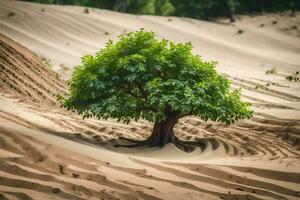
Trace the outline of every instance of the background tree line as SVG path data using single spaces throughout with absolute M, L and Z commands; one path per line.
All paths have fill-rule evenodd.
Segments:
M 294 15 L 296 10 L 300 10 L 300 0 L 26 0 L 33 2 L 69 5 L 78 5 L 113 10 L 123 12 L 136 14 L 167 15 L 171 15 L 184 17 L 188 17 L 207 20 L 222 16 L 225 17 L 229 17 L 231 21 L 235 21 L 235 14 L 253 14 L 265 12 L 271 12 L 290 11 Z

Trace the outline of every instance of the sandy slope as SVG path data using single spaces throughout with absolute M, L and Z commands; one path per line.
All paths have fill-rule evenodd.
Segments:
M 169 17 L 137 16 L 96 9 L 91 10 L 90 14 L 83 14 L 83 7 L 53 6 L 11 1 L 0 1 L 0 91 L 0 199 L 192 199 L 300 199 L 300 120 L 300 96 L 299 83 L 288 82 L 284 77 L 300 69 L 300 40 L 296 30 L 291 28 L 299 24 L 299 17 L 273 15 L 254 17 L 242 17 L 236 25 L 219 24 L 194 20 Z M 234 88 L 239 87 L 243 88 L 243 99 L 252 102 L 255 113 L 251 120 L 244 120 L 230 126 L 209 122 L 204 122 L 194 117 L 188 117 L 181 120 L 176 128 L 176 134 L 181 138 L 187 140 L 200 140 L 206 143 L 205 147 L 188 154 L 168 145 L 162 149 L 130 149 L 112 148 L 111 145 L 120 137 L 139 139 L 147 138 L 153 125 L 144 121 L 133 122 L 127 125 L 121 124 L 113 120 L 104 121 L 91 119 L 83 120 L 78 116 L 61 109 L 55 103 L 55 94 L 66 92 L 66 86 L 52 70 L 41 62 L 36 55 L 14 41 L 19 42 L 37 54 L 46 57 L 57 71 L 66 79 L 72 72 L 64 67 L 78 64 L 82 55 L 86 53 L 93 53 L 103 46 L 109 38 L 115 39 L 118 34 L 126 31 L 135 30 L 141 27 L 154 30 L 158 35 L 176 41 L 191 41 L 195 47 L 194 51 L 207 58 L 219 61 L 218 70 L 230 74 Z M 277 74 L 268 75 L 264 72 L 276 66 Z M 15 12 L 14 16 L 7 17 L 9 12 Z M 236 34 L 239 29 L 243 30 L 243 34 Z
M 194 46 L 194 53 L 200 53 L 204 58 L 219 61 L 218 70 L 231 75 L 234 87 L 242 87 L 245 100 L 254 101 L 257 111 L 277 116 L 279 111 L 283 117 L 299 119 L 300 100 L 300 93 L 299 84 L 291 83 L 286 80 L 286 76 L 294 73 L 300 69 L 300 38 L 286 33 L 285 28 L 289 30 L 293 27 L 300 30 L 300 16 L 292 17 L 286 14 L 282 16 L 278 15 L 272 15 L 253 17 L 243 17 L 240 22 L 230 25 L 220 22 L 219 24 L 183 18 L 146 16 L 138 16 L 97 9 L 90 9 L 90 14 L 85 14 L 82 7 L 45 5 L 2 0 L 0 4 L 0 26 L 1 32 L 19 42 L 38 54 L 49 59 L 55 70 L 63 74 L 63 78 L 68 79 L 74 66 L 78 64 L 82 55 L 95 52 L 101 48 L 109 38 L 116 39 L 118 34 L 143 27 L 156 32 L 159 37 L 167 38 L 176 42 L 184 42 L 191 41 Z M 265 75 L 266 71 L 276 67 L 277 75 Z M 298 110 L 278 109 L 287 106 Z M 8 17 L 8 12 L 15 12 L 14 16 Z M 243 30 L 243 34 L 238 34 L 238 30 Z M 278 24 L 271 24 L 275 19 Z M 268 111 L 264 108 L 268 106 Z M 259 26 L 263 23 L 264 27 Z
M 67 90 L 65 82 L 60 80 L 58 74 L 54 72 L 41 62 L 39 57 L 31 52 L 26 48 L 13 41 L 0 33 L 0 43 L 1 47 L 0 52 L 1 57 L 0 80 L 1 88 L 2 92 L 11 93 L 20 97 L 27 101 L 41 102 L 45 103 L 46 102 L 54 104 L 56 103 L 56 99 L 55 95 L 59 93 L 64 94 Z
M 144 122 L 132 123 L 128 125 L 119 124 L 112 121 L 82 120 L 77 116 L 69 114 L 58 109 L 51 111 L 44 106 L 40 108 L 14 100 L 7 94 L 1 95 L 0 106 L 0 154 L 1 158 L 0 167 L 0 194 L 10 199 L 11 196 L 28 197 L 35 199 L 49 199 L 53 196 L 57 199 L 180 199 L 298 199 L 300 186 L 299 159 L 300 153 L 293 148 L 290 143 L 276 136 L 281 134 L 283 125 L 277 125 L 284 122 L 288 128 L 290 123 L 280 120 L 267 123 L 244 122 L 234 126 L 226 127 L 215 124 L 208 128 L 207 124 L 195 118 L 187 118 L 182 120 L 176 130 L 180 137 L 186 139 L 206 138 L 207 144 L 205 148 L 188 154 L 182 152 L 170 145 L 162 149 L 116 149 L 112 151 L 105 147 L 104 142 L 121 136 L 137 138 L 141 136 L 147 136 L 151 128 L 149 124 Z M 299 126 L 299 121 L 293 123 Z

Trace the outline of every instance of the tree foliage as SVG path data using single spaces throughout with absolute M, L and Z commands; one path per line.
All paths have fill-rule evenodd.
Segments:
M 119 40 L 115 43 L 111 41 L 107 42 L 106 46 L 95 55 L 87 55 L 82 58 L 82 62 L 75 70 L 71 80 L 69 83 L 70 91 L 67 97 L 61 97 L 64 106 L 69 109 L 84 115 L 83 117 L 114 118 L 128 123 L 132 119 L 137 120 L 141 118 L 151 122 L 159 122 L 166 119 L 167 111 L 174 113 L 180 117 L 188 115 L 194 115 L 199 117 L 204 120 L 209 120 L 224 122 L 228 124 L 240 119 L 249 118 L 252 112 L 249 109 L 249 104 L 241 101 L 239 90 L 230 91 L 230 82 L 227 76 L 222 74 L 218 74 L 215 67 L 217 62 L 205 61 L 198 55 L 193 55 L 191 43 L 180 43 L 176 44 L 164 39 L 162 40 L 157 40 L 154 32 L 149 32 L 142 29 L 141 30 L 119 36 Z
M 188 17 L 200 19 L 209 19 L 221 16 L 228 16 L 232 21 L 234 13 L 239 14 L 249 14 L 265 12 L 273 12 L 290 10 L 293 12 L 300 9 L 300 0 L 227 0 L 27 0 L 30 1 L 42 3 L 54 3 L 68 5 L 80 5 L 113 10 L 130 13 L 139 14 L 164 15 L 171 15 Z

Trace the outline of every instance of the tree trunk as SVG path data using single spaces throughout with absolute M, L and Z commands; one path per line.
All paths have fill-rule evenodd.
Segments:
M 152 147 L 157 146 L 163 146 L 167 144 L 168 143 L 175 143 L 175 140 L 174 127 L 178 120 L 178 116 L 174 114 L 169 114 L 171 115 L 168 115 L 165 121 L 157 122 L 157 120 L 154 124 L 154 125 L 151 136 L 147 139 L 147 141 L 148 145 Z
M 230 11 L 229 16 L 230 22 L 232 23 L 236 22 L 236 19 L 233 11 Z
M 263 0 L 257 0 L 255 1 L 256 7 L 256 12 L 258 13 L 262 13 L 264 11 Z
M 228 13 L 229 17 L 231 23 L 234 23 L 236 21 L 235 14 L 235 1 L 233 0 L 227 0 Z
M 114 1 L 113 10 L 115 10 L 121 12 L 126 12 L 128 11 L 129 1 L 127 0 L 116 0 Z
M 291 2 L 291 16 L 295 17 L 296 15 L 296 8 L 295 1 L 293 0 Z
M 202 150 L 205 145 L 203 142 L 187 141 L 180 141 L 175 135 L 174 131 L 174 127 L 178 121 L 179 117 L 181 116 L 177 113 L 173 112 L 167 112 L 166 117 L 167 116 L 165 120 L 163 121 L 155 121 L 152 132 L 149 138 L 143 141 L 134 141 L 130 139 L 130 141 L 132 141 L 135 143 L 131 144 L 116 144 L 115 147 L 136 147 L 140 146 L 157 147 L 162 147 L 169 143 L 173 144 L 178 148 L 184 151 L 189 152 L 193 151 L 196 147 L 200 147 Z

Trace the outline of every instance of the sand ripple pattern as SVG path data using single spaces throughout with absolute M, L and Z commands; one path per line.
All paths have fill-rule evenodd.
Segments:
M 228 199 L 256 199 L 300 199 L 300 145 L 300 124 L 299 117 L 300 101 L 299 86 L 295 83 L 288 83 L 284 77 L 299 67 L 296 56 L 300 49 L 296 44 L 299 39 L 295 38 L 280 39 L 281 35 L 277 32 L 270 38 L 261 30 L 246 28 L 245 34 L 252 33 L 258 42 L 266 45 L 264 49 L 272 48 L 287 54 L 286 62 L 274 53 L 258 52 L 240 36 L 238 40 L 227 35 L 236 27 L 228 27 L 224 33 L 228 40 L 241 42 L 236 44 L 216 39 L 221 35 L 214 32 L 207 35 L 205 27 L 217 32 L 224 29 L 223 25 L 184 19 L 174 18 L 170 21 L 166 18 L 125 15 L 108 11 L 96 10 L 88 16 L 83 13 L 83 8 L 73 7 L 45 6 L 45 14 L 41 10 L 41 5 L 19 2 L 0 1 L 2 14 L 12 9 L 17 13 L 16 18 L 0 17 L 0 29 L 17 41 L 27 41 L 27 45 L 32 49 L 51 54 L 54 62 L 60 62 L 65 59 L 70 64 L 77 62 L 85 50 L 91 52 L 99 48 L 95 41 L 102 45 L 110 36 L 114 36 L 126 30 L 134 30 L 141 24 L 158 32 L 160 36 L 180 41 L 188 38 L 196 45 L 195 50 L 206 49 L 207 53 L 216 52 L 216 48 L 225 54 L 219 61 L 235 61 L 230 63 L 234 69 L 230 75 L 233 88 L 242 88 L 243 99 L 250 102 L 255 112 L 253 118 L 241 121 L 229 126 L 213 122 L 205 122 L 196 117 L 191 116 L 181 119 L 175 129 L 177 135 L 181 140 L 197 141 L 205 144 L 202 149 L 198 149 L 189 154 L 181 152 L 170 145 L 162 149 L 137 149 L 131 150 L 111 147 L 114 143 L 122 138 L 142 140 L 148 137 L 151 131 L 152 124 L 142 120 L 128 124 L 118 123 L 114 120 L 84 120 L 79 116 L 61 109 L 57 105 L 55 94 L 67 92 L 66 82 L 60 81 L 57 74 L 39 61 L 38 55 L 0 33 L 0 189 L 0 199 L 34 199 L 38 200 L 49 199 L 96 200 L 103 199 Z M 271 76 L 247 73 L 252 67 L 261 72 L 261 62 L 279 65 L 279 73 Z M 233 63 L 249 60 L 245 65 L 245 71 L 239 76 L 234 71 L 240 69 Z M 35 31 L 34 23 L 42 24 L 39 29 Z M 121 22 L 126 16 L 127 24 Z M 24 23 L 17 23 L 23 18 Z M 51 26 L 55 31 L 48 31 Z M 241 49 L 242 45 L 250 48 Z M 119 19 L 109 23 L 114 18 Z M 56 21 L 62 26 L 57 26 Z M 69 44 L 64 43 L 68 39 Z

